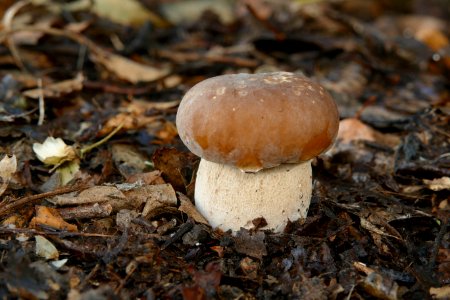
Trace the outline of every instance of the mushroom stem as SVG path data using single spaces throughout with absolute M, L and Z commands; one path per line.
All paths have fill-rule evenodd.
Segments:
M 288 221 L 295 221 L 301 218 L 305 218 L 309 207 L 312 189 L 312 173 L 310 161 L 299 164 L 287 164 L 253 173 L 246 173 L 232 166 L 215 163 L 202 159 L 197 174 L 195 193 L 195 204 L 198 210 L 209 222 L 213 228 L 219 228 L 226 231 L 230 229 L 236 233 L 241 227 L 248 228 L 253 227 L 252 220 L 263 216 L 268 224 L 266 228 L 279 232 L 283 231 Z

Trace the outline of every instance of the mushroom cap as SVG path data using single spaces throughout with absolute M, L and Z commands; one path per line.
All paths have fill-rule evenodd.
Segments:
M 193 153 L 209 161 L 223 164 L 234 165 L 243 171 L 254 172 L 264 168 L 274 167 L 284 163 L 298 163 L 309 160 L 326 150 L 333 142 L 337 134 L 339 123 L 339 114 L 335 102 L 326 90 L 318 84 L 301 75 L 285 72 L 223 75 L 204 80 L 192 87 L 183 98 L 179 107 L 176 119 L 177 128 L 181 139 Z

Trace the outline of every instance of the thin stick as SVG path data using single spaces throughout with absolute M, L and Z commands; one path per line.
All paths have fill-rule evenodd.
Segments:
M 51 197 L 62 194 L 68 193 L 85 189 L 85 186 L 81 185 L 76 185 L 78 186 L 64 187 L 56 190 L 35 195 L 27 196 L 10 203 L 8 203 L 0 207 L 0 216 L 1 216 L 10 211 L 10 210 L 17 209 L 25 205 L 30 204 L 38 200 L 45 198 Z
M 45 109 L 44 96 L 42 84 L 42 80 L 43 79 L 39 78 L 37 79 L 37 83 L 39 91 L 39 113 L 38 126 L 42 126 L 44 122 L 45 114 Z
M 11 30 L 13 20 L 18 11 L 30 3 L 28 0 L 24 0 L 17 2 L 9 8 L 5 13 L 2 19 L 2 23 L 5 31 Z M 16 64 L 20 69 L 28 73 L 28 71 L 25 66 L 21 58 L 18 50 L 12 38 L 8 35 L 6 38 L 6 44 L 9 49 Z

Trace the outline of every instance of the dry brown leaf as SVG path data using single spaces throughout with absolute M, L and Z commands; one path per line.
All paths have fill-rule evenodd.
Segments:
M 442 178 L 437 178 L 432 180 L 428 180 L 424 179 L 424 183 L 426 184 L 428 188 L 434 191 L 449 190 L 450 190 L 450 177 L 440 177 Z
M 339 124 L 339 129 L 337 139 L 344 143 L 349 143 L 356 140 L 362 140 L 375 141 L 375 133 L 373 129 L 355 118 L 346 118 L 348 119 L 341 120 Z
M 260 259 L 261 259 L 268 254 L 264 240 L 265 240 L 265 234 L 260 231 L 254 232 L 251 236 L 248 230 L 242 229 L 237 232 L 234 239 L 236 251 L 243 254 Z
M 134 145 L 119 143 L 114 143 L 111 147 L 112 156 L 114 163 L 123 177 L 127 178 L 134 174 L 141 173 L 145 170 L 147 158 L 141 153 L 138 150 Z
M 149 21 L 158 27 L 162 27 L 167 26 L 167 22 L 154 13 L 149 10 L 138 1 L 136 0 L 93 0 L 93 11 L 102 17 L 106 18 L 114 22 L 124 25 L 133 25 L 138 26 L 143 24 Z
M 156 132 L 156 136 L 159 140 L 160 141 L 155 141 L 156 144 L 169 144 L 178 136 L 178 132 L 176 127 L 174 123 L 169 121 L 167 121 L 163 123 L 163 127 L 159 130 Z
M 155 171 L 143 173 L 135 174 L 127 178 L 126 182 L 129 183 L 136 183 L 140 182 L 147 185 L 156 184 L 163 184 L 165 183 L 162 177 L 161 176 L 161 171 L 155 170 Z
M 41 95 L 46 98 L 58 98 L 76 91 L 80 91 L 83 87 L 83 83 L 84 77 L 80 72 L 75 78 L 45 85 L 42 89 L 38 88 L 27 90 L 23 92 L 23 95 L 31 98 L 38 99 Z
M 72 22 L 66 25 L 65 28 L 67 30 L 73 32 L 80 33 L 87 29 L 91 24 L 92 22 L 89 20 L 85 20 L 87 21 L 76 22 Z
M 117 127 L 122 126 L 122 130 L 126 131 L 131 130 L 137 130 L 145 127 L 145 126 L 154 122 L 161 118 L 160 116 L 137 116 L 132 114 L 126 113 L 121 113 L 109 119 L 98 133 L 98 136 L 104 136 L 108 134 L 117 128 Z
M 11 179 L 17 168 L 17 161 L 15 155 L 13 155 L 10 159 L 7 154 L 0 162 L 0 195 L 2 195 L 6 190 Z
M 122 112 L 114 116 L 108 120 L 98 134 L 100 136 L 106 135 L 112 131 L 119 126 L 122 125 L 123 130 L 137 130 L 145 127 L 153 123 L 161 118 L 161 116 L 148 116 L 147 113 L 152 110 L 165 110 L 176 106 L 179 104 L 179 100 L 167 102 L 148 102 L 137 100 L 135 100 L 131 103 L 123 108 Z
M 202 14 L 206 11 L 211 11 L 218 15 L 222 22 L 227 23 L 231 23 L 235 19 L 235 15 L 232 2 L 227 0 L 217 0 L 213 1 L 207 0 L 185 0 L 181 1 L 168 1 L 164 2 L 159 6 L 162 13 L 171 23 L 176 24 L 198 21 Z
M 192 170 L 198 158 L 191 153 L 187 153 L 181 152 L 174 148 L 163 148 L 161 149 L 157 149 L 153 155 L 152 160 L 156 169 L 162 171 L 163 177 L 167 182 L 171 183 L 175 190 L 180 191 L 184 193 L 186 191 L 186 187 L 191 179 L 192 178 L 187 178 Z
M 22 31 L 12 34 L 11 37 L 13 42 L 18 45 L 36 45 L 44 34 L 42 31 L 28 31 L 24 30 L 26 31 Z M 51 27 L 57 20 L 56 16 L 44 16 L 38 20 L 33 22 L 32 27 L 37 28 L 46 29 Z M 28 19 L 26 15 L 22 15 L 14 19 L 12 26 L 14 28 L 30 25 L 29 21 L 33 19 L 30 15 Z
M 58 230 L 77 231 L 77 226 L 66 222 L 61 217 L 56 209 L 44 206 L 36 206 L 36 216 L 31 221 L 30 226 L 35 227 L 39 225 L 44 226 L 50 227 Z
M 119 78 L 127 81 L 131 83 L 135 84 L 139 82 L 147 82 L 154 81 L 163 77 L 170 73 L 170 69 L 167 67 L 156 68 L 148 65 L 144 65 L 119 55 L 104 52 L 104 51 L 99 52 L 92 52 L 91 58 L 96 62 L 100 64 Z
M 183 194 L 178 192 L 179 199 L 180 201 L 180 205 L 178 209 L 182 212 L 185 213 L 196 222 L 199 223 L 206 224 L 204 225 L 209 225 L 208 221 L 201 215 L 189 199 L 188 197 Z
M 125 201 L 127 200 L 125 196 L 117 187 L 113 186 L 95 186 L 82 191 L 77 195 L 68 194 L 70 195 L 63 195 L 57 196 L 49 200 L 53 203 L 60 206 L 67 205 L 72 205 L 93 203 L 97 203 L 104 202 L 108 201 L 112 199 L 120 201 Z
M 144 186 L 124 192 L 128 199 L 136 203 L 146 203 L 141 214 L 145 217 L 151 215 L 155 210 L 163 207 L 172 206 L 177 206 L 177 199 L 175 191 L 170 184 L 160 184 L 158 185 L 148 185 Z
M 433 299 L 441 300 L 450 299 L 450 285 L 446 285 L 446 286 L 436 288 L 432 287 L 430 289 L 430 294 L 432 295 Z
M 389 134 L 384 134 L 374 129 L 355 118 L 348 118 L 340 121 L 339 126 L 339 132 L 338 130 L 337 140 L 341 143 L 347 144 L 353 141 L 363 140 L 375 142 L 385 145 L 391 146 L 395 146 L 399 144 L 400 140 L 397 136 Z

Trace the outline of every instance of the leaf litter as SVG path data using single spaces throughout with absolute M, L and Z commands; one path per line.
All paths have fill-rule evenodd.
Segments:
M 67 299 L 158 299 L 163 298 L 186 299 L 450 299 L 450 236 L 448 228 L 450 212 L 450 81 L 449 11 L 444 1 L 387 2 L 383 1 L 218 1 L 213 6 L 203 1 L 111 1 L 74 1 L 67 3 L 50 0 L 34 1 L 3 1 L 0 5 L 0 151 L 0 246 L 2 250 L 0 293 L 4 298 Z M 180 143 L 174 123 L 178 103 L 189 87 L 213 75 L 258 71 L 298 71 L 320 82 L 335 98 L 341 114 L 341 127 L 334 147 L 313 161 L 314 193 L 307 219 L 290 223 L 282 234 L 263 231 L 265 218 L 256 219 L 252 230 L 241 229 L 236 235 L 212 229 L 193 204 L 194 186 L 198 160 Z M 34 146 L 52 137 L 61 142 L 58 149 Z

